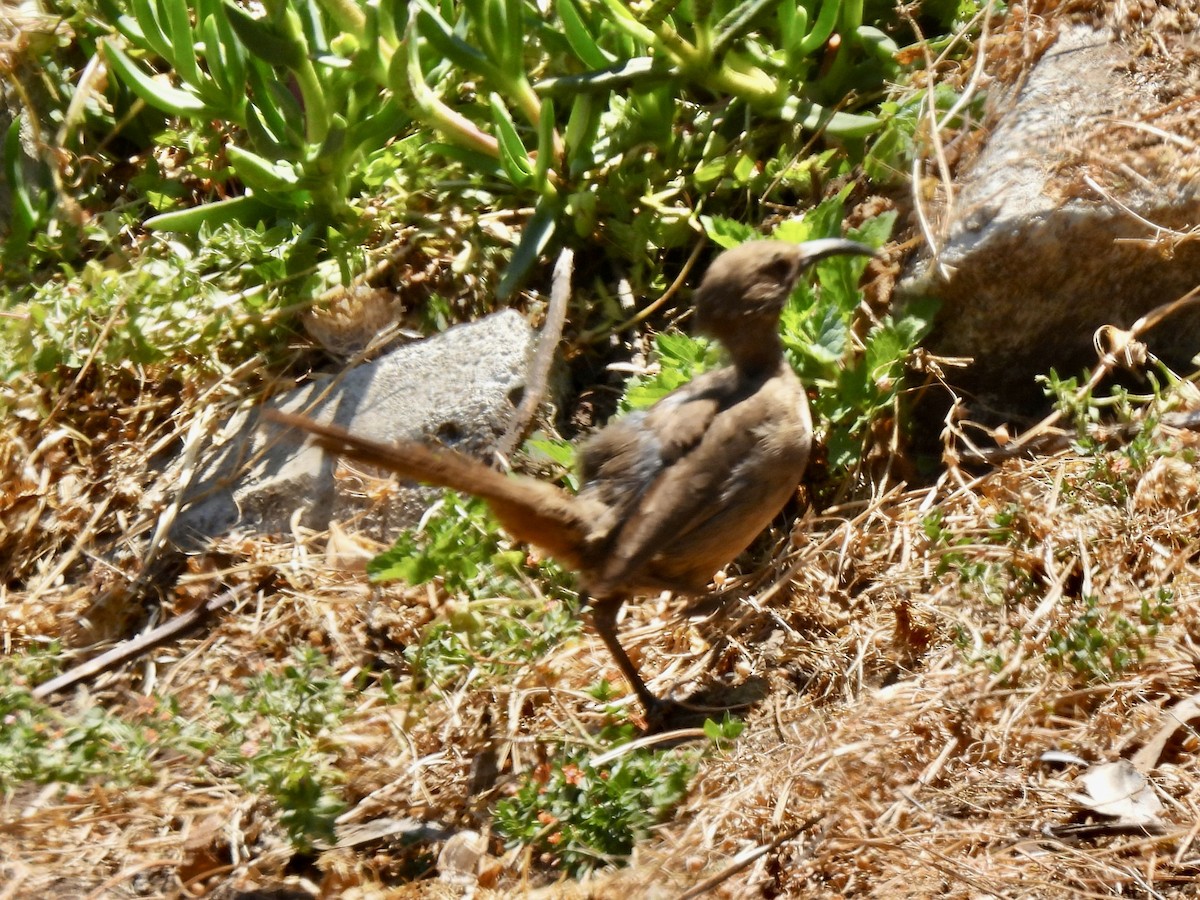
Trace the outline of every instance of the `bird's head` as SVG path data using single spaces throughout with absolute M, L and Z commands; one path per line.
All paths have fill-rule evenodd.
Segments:
M 722 253 L 711 264 L 694 297 L 697 331 L 728 342 L 728 338 L 749 326 L 761 328 L 768 324 L 774 331 L 780 313 L 803 271 L 810 265 L 829 256 L 852 254 L 873 256 L 875 251 L 867 245 L 841 238 L 829 238 L 797 243 L 775 240 L 753 240 Z

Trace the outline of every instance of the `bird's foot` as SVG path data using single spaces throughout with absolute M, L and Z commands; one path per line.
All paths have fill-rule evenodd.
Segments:
M 654 697 L 642 700 L 644 715 L 644 733 L 655 734 L 691 726 L 697 715 L 696 710 L 684 704 L 668 699 Z

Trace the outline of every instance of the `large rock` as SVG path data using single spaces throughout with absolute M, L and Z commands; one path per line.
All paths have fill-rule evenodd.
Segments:
M 271 405 L 290 412 L 300 412 L 376 439 L 426 438 L 477 456 L 485 456 L 506 429 L 526 382 L 527 362 L 534 345 L 534 333 L 518 312 L 505 311 L 399 349 L 337 377 L 323 377 L 274 399 Z M 332 518 L 345 519 L 371 508 L 374 517 L 356 519 L 356 529 L 382 537 L 417 520 L 429 495 L 412 490 L 400 492 L 383 506 L 334 488 L 335 459 L 293 433 L 260 422 L 259 409 L 239 413 L 214 439 L 210 454 L 188 495 L 191 502 L 177 522 L 171 536 L 184 547 L 199 546 L 205 538 L 239 529 L 263 533 L 287 533 L 297 510 L 301 525 L 322 530 Z
M 952 379 L 986 407 L 1006 413 L 1030 408 L 1042 399 L 1034 377 L 1054 367 L 1061 375 L 1074 374 L 1096 362 L 1092 334 L 1106 323 L 1126 328 L 1151 309 L 1178 297 L 1200 282 L 1200 242 L 1183 235 L 1200 223 L 1200 119 L 1194 99 L 1199 72 L 1200 42 L 1195 33 L 1195 3 L 1159 4 L 1155 20 L 1133 34 L 1126 23 L 1060 22 L 1057 40 L 1014 86 L 989 88 L 996 124 L 981 155 L 961 179 L 939 260 L 923 259 L 901 287 L 901 298 L 927 294 L 943 301 L 928 347 L 939 355 L 974 357 L 974 365 Z M 1200 314 L 1176 315 L 1147 336 L 1152 351 L 1184 368 L 1200 350 Z M 1113 5 L 1110 17 L 1125 8 Z

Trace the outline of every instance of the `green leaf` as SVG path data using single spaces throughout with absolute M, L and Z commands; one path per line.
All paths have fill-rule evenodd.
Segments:
M 151 49 L 166 61 L 172 61 L 172 45 L 163 30 L 155 9 L 151 4 L 150 0 L 129 0 L 131 5 L 141 33 L 145 40 L 147 49 Z
M 883 127 L 884 120 L 878 117 L 831 111 L 820 105 L 799 97 L 789 97 L 774 111 L 782 120 L 795 123 L 807 131 L 824 132 L 843 139 L 864 138 Z
M 227 151 L 228 158 L 240 180 L 254 192 L 283 192 L 297 187 L 298 178 L 294 168 L 286 163 L 275 163 L 251 151 L 235 146 L 228 146 Z
M 206 63 L 213 80 L 222 91 L 232 94 L 234 89 L 228 69 L 225 63 L 216 16 L 208 15 L 200 24 L 200 33 L 203 46 L 203 52 Z M 241 85 L 243 92 L 245 85 Z
M 842 0 L 819 0 L 821 7 L 811 31 L 801 39 L 798 45 L 787 49 L 798 57 L 807 57 L 823 46 L 827 42 L 835 27 L 841 12 Z
M 555 119 L 553 101 L 549 98 L 544 98 L 541 103 L 538 124 L 538 154 L 535 163 L 533 183 L 539 194 L 553 193 L 554 189 L 549 180 L 549 172 L 555 157 Z
M 655 375 L 633 378 L 628 382 L 619 407 L 625 411 L 646 408 L 701 373 L 718 365 L 722 357 L 719 345 L 704 338 L 695 338 L 679 332 L 668 331 L 659 333 L 655 338 L 656 354 L 659 370 Z
M 215 9 L 214 16 L 217 27 L 217 37 L 219 44 L 219 51 L 228 75 L 230 92 L 237 91 L 243 98 L 240 105 L 244 106 L 244 100 L 247 70 L 246 50 L 237 38 L 229 21 L 224 4 L 221 0 L 214 0 L 213 5 Z
M 566 39 L 572 50 L 583 63 L 593 69 L 603 69 L 613 64 L 617 59 L 599 47 L 589 30 L 573 0 L 558 0 L 556 6 Z
M 564 136 L 564 143 L 568 160 L 569 175 L 573 178 L 577 177 L 595 164 L 596 156 L 596 137 L 604 107 L 591 94 L 579 93 L 572 102 L 571 110 Z
M 866 221 L 858 228 L 850 232 L 850 237 L 876 248 L 882 247 L 885 242 L 890 238 L 897 215 L 896 211 L 888 211 Z
M 696 186 L 703 189 L 712 187 L 725 175 L 728 163 L 726 157 L 719 156 L 714 158 L 704 160 L 698 165 L 692 174 L 692 179 Z
M 196 50 L 186 0 L 159 0 L 165 19 L 167 37 L 171 41 L 172 55 L 168 57 L 182 81 L 197 89 L 203 80 L 196 62 Z
M 244 196 L 218 201 L 187 209 L 160 214 L 145 221 L 144 225 L 148 230 L 193 233 L 197 232 L 204 226 L 214 227 L 228 222 L 251 223 L 262 220 L 270 212 L 270 208 L 255 196 Z
M 718 245 L 725 249 L 730 249 L 758 236 L 757 232 L 750 226 L 736 220 L 720 216 L 700 215 L 700 222 L 707 236 Z
M 279 26 L 265 18 L 256 18 L 229 0 L 225 0 L 225 11 L 233 30 L 246 49 L 260 60 L 270 65 L 295 69 L 300 67 L 307 57 L 307 49 L 282 30 Z
M 104 43 L 104 51 L 110 66 L 127 85 L 144 101 L 154 107 L 172 115 L 188 118 L 208 118 L 214 114 L 204 101 L 191 92 L 175 88 L 165 81 L 150 77 L 122 51 L 112 43 Z
M 736 7 L 718 23 L 715 29 L 716 35 L 710 49 L 711 56 L 718 57 L 736 39 L 749 30 L 755 19 L 763 10 L 774 4 L 776 0 L 746 0 Z M 798 4 L 782 3 L 777 6 L 799 9 Z
M 516 130 L 515 125 L 503 101 L 497 93 L 492 92 L 489 101 L 495 125 L 500 154 L 500 162 L 513 185 L 524 187 L 531 183 L 534 170 L 524 146 Z
M 416 20 L 416 28 L 420 36 L 431 45 L 439 57 L 446 59 L 463 68 L 477 72 L 496 85 L 504 80 L 500 71 L 484 53 L 457 36 L 442 17 L 422 0 L 414 0 L 413 6 L 420 10 Z
M 732 172 L 735 185 L 740 187 L 748 185 L 757 173 L 757 163 L 755 159 L 748 155 L 742 155 L 738 157 Z
M 543 197 L 539 202 L 532 217 L 527 222 L 520 241 L 497 288 L 497 296 L 501 299 L 507 299 L 516 289 L 527 275 L 529 270 L 541 255 L 555 233 L 558 210 L 558 198 Z
M 13 218 L 10 227 L 9 240 L 15 243 L 23 242 L 35 227 L 38 217 L 24 176 L 23 165 L 24 154 L 21 147 L 20 136 L 22 117 L 18 114 L 9 125 L 4 139 L 4 173 L 12 194 Z
M 290 154 L 290 147 L 277 135 L 272 133 L 264 121 L 263 117 L 255 105 L 251 104 L 246 107 L 245 123 L 247 132 L 252 142 L 261 154 L 278 158 L 287 158 Z

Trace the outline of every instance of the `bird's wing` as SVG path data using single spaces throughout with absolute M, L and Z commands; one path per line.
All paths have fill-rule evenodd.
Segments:
M 665 411 L 654 429 L 672 449 L 673 459 L 664 450 L 662 468 L 623 516 L 594 589 L 597 594 L 627 585 L 665 583 L 689 590 L 701 589 L 711 575 L 743 550 L 780 510 L 799 482 L 808 455 L 811 432 L 802 390 L 790 378 L 774 379 L 755 390 L 703 395 Z

